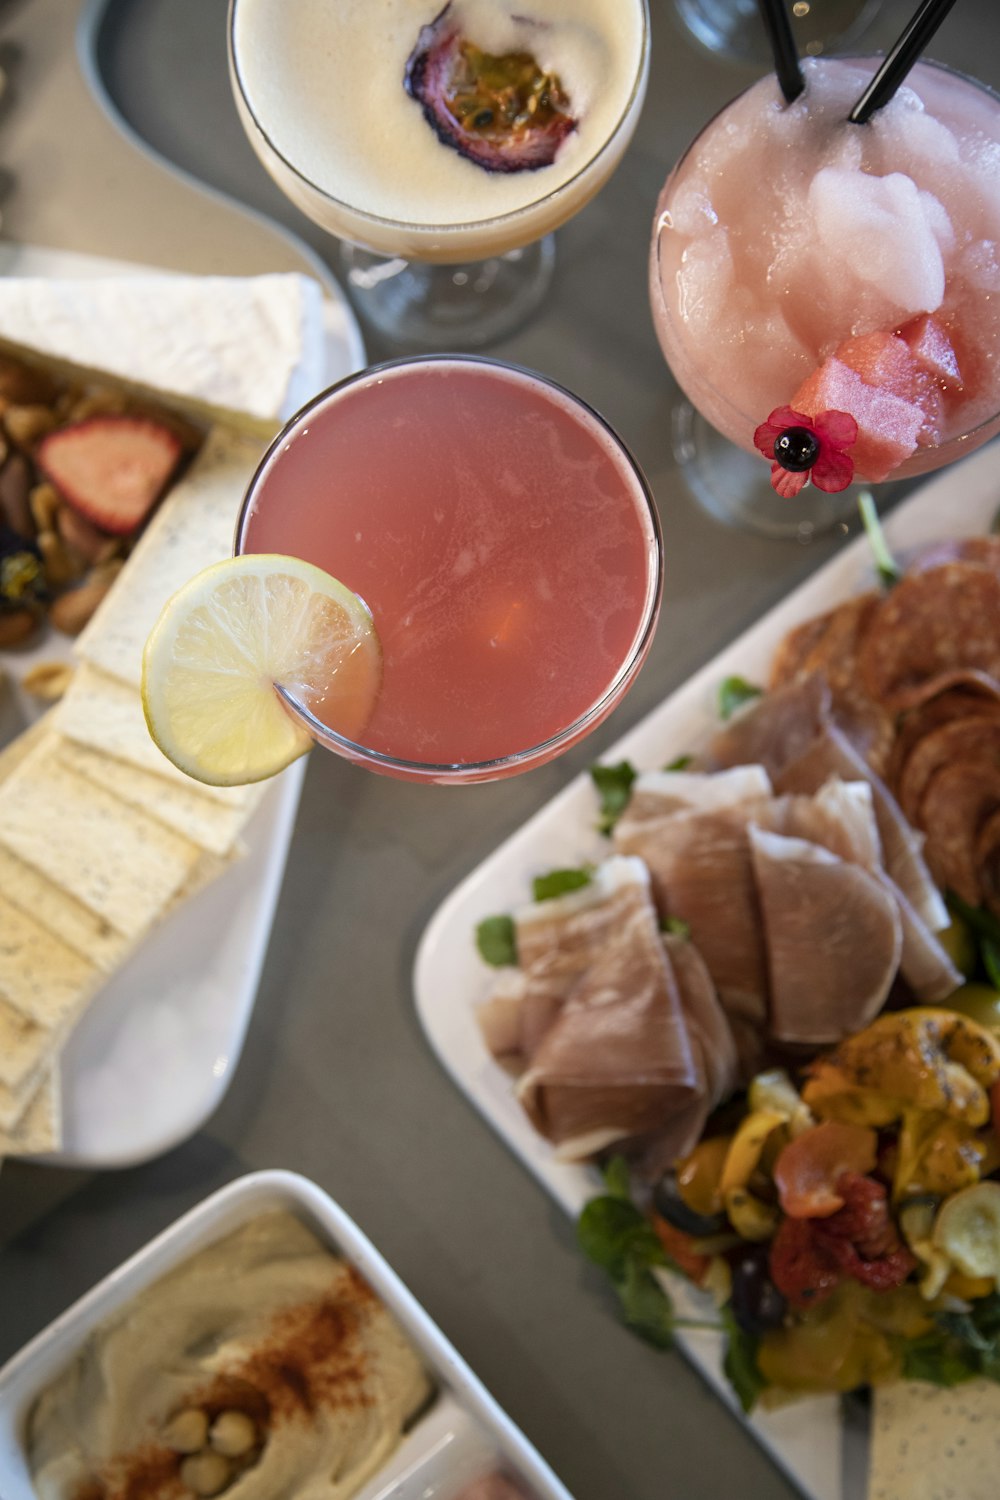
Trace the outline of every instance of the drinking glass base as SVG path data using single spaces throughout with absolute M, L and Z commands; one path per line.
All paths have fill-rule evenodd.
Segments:
M 857 516 L 857 490 L 853 488 L 830 495 L 808 484 L 794 499 L 783 498 L 771 488 L 769 464 L 760 456 L 751 455 L 720 435 L 688 402 L 683 401 L 672 410 L 672 449 L 690 490 L 702 509 L 722 523 L 773 538 L 795 540 L 804 544 Z
M 715 54 L 740 62 L 773 66 L 773 56 L 760 15 L 758 0 L 675 0 L 675 9 L 680 20 L 702 45 Z M 860 35 L 881 7 L 882 0 L 814 0 L 789 7 L 789 19 L 799 56 L 814 56 L 841 49 Z
M 551 283 L 555 260 L 555 238 L 551 234 L 534 243 L 482 261 L 444 265 L 426 263 L 379 255 L 347 242 L 341 244 L 340 257 L 348 292 L 357 311 L 368 324 L 399 346 L 409 349 L 448 350 L 478 349 L 502 339 L 522 326 L 537 311 Z

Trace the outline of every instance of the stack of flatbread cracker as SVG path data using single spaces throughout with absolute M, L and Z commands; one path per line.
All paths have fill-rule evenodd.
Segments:
M 201 888 L 242 853 L 241 833 L 264 792 L 262 787 L 211 788 L 195 782 L 168 762 L 148 736 L 139 695 L 143 644 L 168 597 L 198 570 L 229 555 L 238 508 L 261 453 L 261 439 L 219 427 L 212 429 L 184 478 L 164 500 L 105 602 L 76 643 L 77 666 L 62 701 L 0 754 L 0 1155 L 48 1152 L 60 1145 L 58 1070 L 60 1049 L 103 983 L 166 914 Z

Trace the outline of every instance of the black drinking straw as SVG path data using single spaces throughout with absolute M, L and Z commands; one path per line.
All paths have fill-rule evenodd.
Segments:
M 907 75 L 954 4 L 956 0 L 921 0 L 921 4 L 848 117 L 851 123 L 866 124 L 873 113 L 887 104 Z
M 793 102 L 803 91 L 805 84 L 784 0 L 758 0 L 758 6 L 772 52 L 777 78 L 783 95 L 787 103 Z

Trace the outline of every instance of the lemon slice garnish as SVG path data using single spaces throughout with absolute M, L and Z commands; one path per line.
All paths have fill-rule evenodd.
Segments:
M 275 687 L 279 685 L 339 733 L 352 739 L 361 733 L 373 707 L 381 681 L 381 650 L 369 609 L 356 595 L 322 570 L 295 558 L 259 553 L 232 558 L 199 572 L 168 601 L 144 648 L 141 692 L 145 717 L 153 740 L 173 764 L 197 780 L 219 786 L 249 783 L 271 777 L 309 749 L 313 740 L 284 707 Z

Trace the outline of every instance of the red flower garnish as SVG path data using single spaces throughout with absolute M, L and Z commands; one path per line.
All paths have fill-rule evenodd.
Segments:
M 784 498 L 794 498 L 810 479 L 817 488 L 830 493 L 842 491 L 852 482 L 855 466 L 846 451 L 857 441 L 858 424 L 848 412 L 826 410 L 811 417 L 786 406 L 772 410 L 766 422 L 757 427 L 754 434 L 754 445 L 771 462 L 771 485 Z

